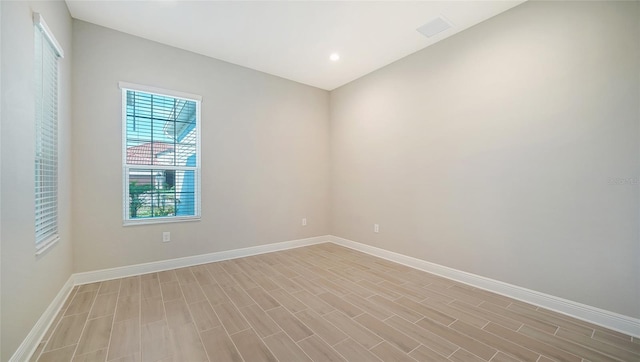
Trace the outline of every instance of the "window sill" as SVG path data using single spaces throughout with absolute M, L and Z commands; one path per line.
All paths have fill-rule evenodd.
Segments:
M 56 234 L 50 238 L 36 245 L 36 251 L 35 256 L 39 256 L 43 254 L 57 243 L 60 239 L 59 235 Z
M 179 217 L 157 218 L 142 219 L 132 220 L 126 220 L 123 222 L 123 226 L 151 225 L 154 224 L 174 223 L 181 222 L 193 222 L 200 221 L 200 216 L 195 216 L 193 217 Z

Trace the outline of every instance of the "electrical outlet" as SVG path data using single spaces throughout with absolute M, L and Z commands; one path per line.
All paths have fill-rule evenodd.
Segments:
M 374 231 L 375 233 L 379 233 L 379 224 L 374 224 Z
M 307 224 L 307 218 L 302 218 L 302 226 L 306 226 Z
M 163 232 L 162 237 L 162 241 L 165 242 L 169 242 L 171 241 L 170 232 Z

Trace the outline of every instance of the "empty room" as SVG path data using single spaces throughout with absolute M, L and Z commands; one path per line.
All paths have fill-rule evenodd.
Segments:
M 220 361 L 425 361 L 550 362 L 640 361 L 640 1 L 118 1 L 86 0 L 0 1 L 0 6 L 0 362 L 47 361 L 189 362 Z

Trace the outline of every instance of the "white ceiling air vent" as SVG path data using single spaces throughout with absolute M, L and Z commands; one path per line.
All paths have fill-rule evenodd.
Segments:
M 431 20 L 422 26 L 416 29 L 419 32 L 429 38 L 438 34 L 452 27 L 452 24 L 446 20 L 441 16 L 440 16 Z

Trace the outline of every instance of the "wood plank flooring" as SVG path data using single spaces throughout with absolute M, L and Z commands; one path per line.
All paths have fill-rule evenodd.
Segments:
M 640 340 L 617 332 L 430 274 L 329 243 L 75 287 L 58 316 L 38 347 L 31 361 L 249 361 L 494 361 L 640 361 Z

